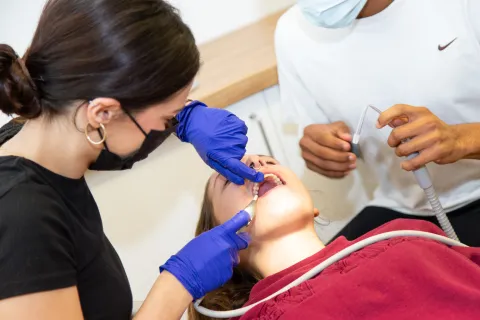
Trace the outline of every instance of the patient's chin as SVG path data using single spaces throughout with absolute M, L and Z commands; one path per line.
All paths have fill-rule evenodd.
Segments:
M 250 234 L 252 241 L 252 245 L 260 244 L 263 242 L 278 239 L 289 235 L 301 230 L 305 230 L 305 229 L 309 223 L 313 224 L 313 218 L 308 222 L 304 215 L 302 219 L 297 219 L 292 216 L 286 218 L 266 218 L 270 220 L 265 220 L 265 217 L 257 218 L 255 223 L 250 226 L 248 231 Z
M 304 212 L 307 208 L 313 207 L 310 197 L 293 191 L 285 187 L 279 187 L 272 190 L 264 196 L 259 198 L 257 205 L 257 211 L 263 215 L 274 217 L 282 217 L 297 214 L 300 212 Z
M 309 223 L 313 223 L 313 205 L 308 195 L 306 196 L 296 194 L 287 188 L 276 191 L 272 191 L 268 196 L 260 198 L 257 206 L 255 218 L 253 222 L 250 226 L 251 237 L 260 240 L 273 236 L 277 237 L 303 227 Z

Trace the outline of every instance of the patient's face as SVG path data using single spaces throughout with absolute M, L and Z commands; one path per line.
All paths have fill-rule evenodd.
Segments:
M 251 247 L 256 242 L 271 239 L 304 228 L 308 225 L 313 224 L 314 210 L 312 199 L 300 179 L 289 169 L 280 165 L 274 158 L 263 156 L 247 156 L 242 160 L 248 165 L 254 167 L 265 174 L 272 173 L 279 177 L 284 185 L 277 186 L 270 182 L 260 187 L 255 216 L 252 222 L 245 230 L 250 233 L 252 239 Z M 221 225 L 249 204 L 253 197 L 253 183 L 248 181 L 244 185 L 240 186 L 231 183 L 218 173 L 214 173 L 210 178 L 207 190 L 212 203 L 216 221 Z

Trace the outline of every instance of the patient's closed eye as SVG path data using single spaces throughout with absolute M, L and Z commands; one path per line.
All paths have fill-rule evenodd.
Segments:
M 249 165 L 249 167 L 254 169 L 258 169 L 263 166 L 268 165 L 275 165 L 279 163 L 273 160 L 268 159 L 268 160 L 263 159 L 259 159 L 258 162 L 251 162 Z
M 221 175 L 219 174 L 217 174 L 214 180 L 214 187 L 219 179 L 220 180 L 224 179 L 224 183 L 222 187 L 222 191 L 223 190 L 225 189 L 227 185 L 231 183 L 231 181 L 230 181 Z

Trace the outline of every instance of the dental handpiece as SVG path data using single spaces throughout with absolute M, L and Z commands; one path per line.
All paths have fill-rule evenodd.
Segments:
M 255 186 L 254 188 L 254 192 L 256 189 L 256 193 L 254 193 L 254 196 L 252 200 L 243 210 L 244 211 L 249 215 L 249 220 L 247 224 L 242 228 L 238 231 L 238 233 L 245 232 L 247 226 L 249 226 L 255 216 L 256 205 L 258 198 L 258 187 Z
M 258 198 L 259 183 L 255 183 L 252 190 L 253 196 L 253 198 L 249 204 L 242 210 L 245 211 L 249 216 L 249 220 L 247 225 L 241 229 L 240 228 L 239 232 L 244 232 L 246 227 L 250 225 L 255 216 L 256 206 Z
M 438 221 L 443 230 L 451 239 L 458 240 L 458 238 L 447 216 L 446 212 L 440 202 L 432 182 L 428 171 L 425 165 L 413 171 L 413 173 L 419 186 L 423 189 Z M 362 113 L 351 143 L 352 150 L 359 158 L 361 155 L 359 144 L 360 136 L 365 118 L 368 109 L 372 109 L 381 115 L 381 110 L 372 105 L 368 105 L 363 111 Z M 413 159 L 419 155 L 419 152 L 415 152 L 406 157 L 409 160 Z M 405 143 L 411 139 L 405 139 L 400 142 Z

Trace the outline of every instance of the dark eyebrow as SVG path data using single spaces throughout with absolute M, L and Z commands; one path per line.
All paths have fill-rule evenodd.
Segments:
M 225 183 L 224 184 L 221 188 L 220 194 L 221 192 L 222 194 L 225 189 L 229 180 L 225 178 L 220 174 L 216 174 L 218 175 L 215 178 L 215 180 L 213 184 L 213 188 L 215 189 L 215 186 L 220 176 L 225 179 Z

